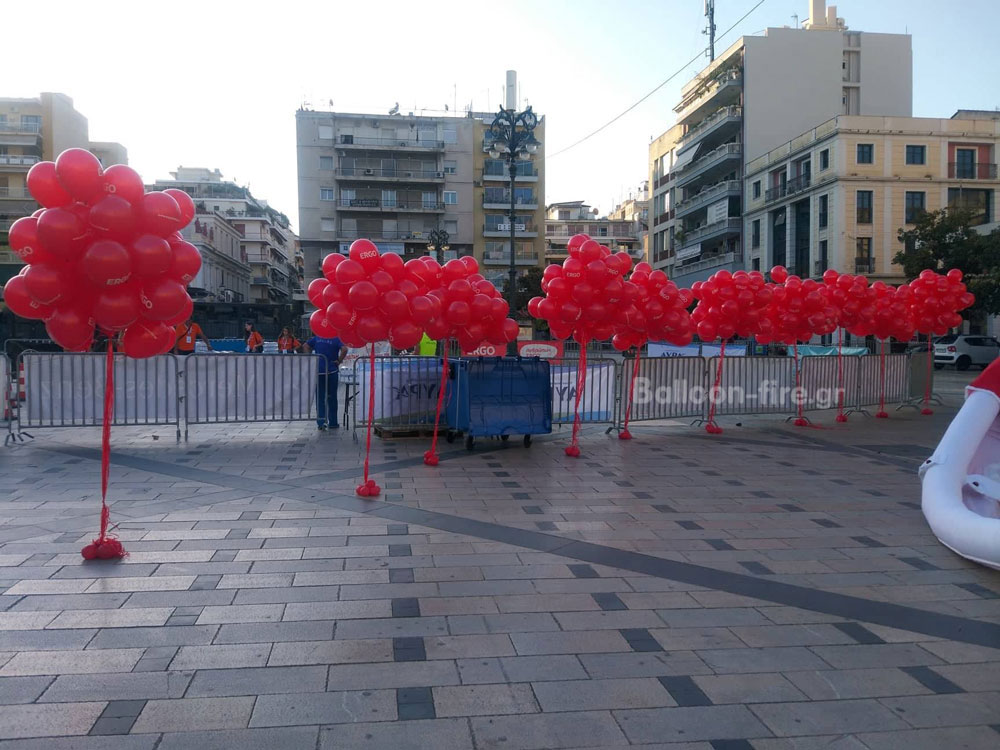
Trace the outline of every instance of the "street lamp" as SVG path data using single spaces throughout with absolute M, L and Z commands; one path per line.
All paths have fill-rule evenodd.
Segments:
M 515 195 L 516 165 L 518 160 L 530 160 L 541 144 L 535 137 L 533 133 L 538 121 L 530 106 L 520 114 L 513 109 L 500 109 L 489 129 L 489 136 L 492 141 L 488 155 L 494 159 L 501 159 L 507 163 L 509 182 L 510 210 L 509 215 L 510 244 L 509 249 L 510 254 L 508 299 L 511 315 L 517 316 L 517 300 L 515 250 Z M 516 342 L 511 342 L 508 347 L 508 354 L 516 354 Z
M 429 233 L 428 238 L 427 250 L 432 253 L 441 250 L 441 255 L 440 260 L 444 260 L 444 253 L 450 250 L 449 242 L 450 236 L 447 231 L 440 229 L 434 229 Z

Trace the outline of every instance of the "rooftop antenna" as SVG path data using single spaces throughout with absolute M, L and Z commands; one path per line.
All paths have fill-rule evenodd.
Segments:
M 793 13 L 791 17 L 793 20 L 793 28 L 798 28 L 799 26 L 799 18 L 798 14 Z
M 710 61 L 714 61 L 715 57 L 715 42 L 716 26 L 714 20 L 714 0 L 705 0 L 704 5 L 704 14 L 707 19 L 707 26 L 702 33 L 708 35 L 709 39 L 709 57 Z

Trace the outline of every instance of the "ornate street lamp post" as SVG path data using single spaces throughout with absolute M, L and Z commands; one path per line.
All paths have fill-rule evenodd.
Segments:
M 533 131 L 537 124 L 537 117 L 530 107 L 519 113 L 512 109 L 500 109 L 488 131 L 491 142 L 489 156 L 494 159 L 502 159 L 506 162 L 508 169 L 510 206 L 509 217 L 510 242 L 509 247 L 509 279 L 508 300 L 511 316 L 516 318 L 517 310 L 516 266 L 515 257 L 516 216 L 515 187 L 517 161 L 522 160 L 529 160 L 541 144 L 534 136 Z M 507 354 L 516 355 L 516 342 L 510 342 Z
M 450 249 L 449 243 L 450 237 L 449 233 L 442 229 L 434 229 L 429 233 L 428 238 L 427 250 L 433 254 L 440 249 L 441 257 L 436 259 L 440 261 L 444 261 L 444 253 Z

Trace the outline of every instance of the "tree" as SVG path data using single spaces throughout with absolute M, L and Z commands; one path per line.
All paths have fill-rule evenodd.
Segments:
M 517 277 L 518 307 L 517 314 L 511 316 L 519 320 L 527 320 L 531 318 L 526 305 L 530 299 L 537 296 L 544 296 L 541 286 L 543 275 L 543 269 L 537 266 L 533 266 Z M 509 277 L 504 279 L 502 292 L 505 299 L 509 299 Z M 536 330 L 546 330 L 548 325 L 545 321 L 533 320 Z
M 965 210 L 946 208 L 939 211 L 923 213 L 917 217 L 914 228 L 909 230 L 900 229 L 897 236 L 905 248 L 894 256 L 894 262 L 900 265 L 908 278 L 915 278 L 924 268 L 941 272 L 955 267 L 963 272 L 966 285 L 976 298 L 976 304 L 969 310 L 992 315 L 1000 313 L 1000 230 L 987 234 L 980 234 L 971 226 L 971 214 Z

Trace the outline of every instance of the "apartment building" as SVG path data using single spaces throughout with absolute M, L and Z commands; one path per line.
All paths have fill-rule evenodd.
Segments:
M 744 233 L 748 247 L 745 268 L 764 270 L 779 263 L 800 276 L 818 278 L 828 268 L 893 283 L 905 281 L 902 270 L 891 261 L 904 246 L 898 240 L 898 230 L 911 228 L 919 213 L 955 205 L 972 211 L 974 224 L 986 227 L 997 220 L 998 202 L 997 146 L 1000 141 L 1000 117 L 995 113 L 961 110 L 951 119 L 839 115 L 816 126 L 746 164 Z
M 642 181 L 634 193 L 630 193 L 629 197 L 616 206 L 613 210 L 608 213 L 608 219 L 612 221 L 622 221 L 632 223 L 635 229 L 635 235 L 642 250 L 642 260 L 648 261 L 649 256 L 648 239 L 649 217 L 649 181 Z
M 449 251 L 438 260 L 473 254 L 483 267 L 483 275 L 499 283 L 509 269 L 509 179 L 506 164 L 489 158 L 491 113 L 466 112 L 464 116 L 381 115 L 322 112 L 300 109 L 296 114 L 300 231 L 306 284 L 320 275 L 320 259 L 330 252 L 346 253 L 354 239 L 369 238 L 384 252 L 393 252 L 407 258 L 425 255 L 432 230 L 447 231 Z M 544 220 L 544 152 L 541 147 L 531 160 L 518 162 L 515 191 L 516 262 L 519 268 L 542 264 L 544 241 L 539 230 Z M 544 123 L 540 120 L 535 137 L 543 139 Z
M 852 31 L 823 0 L 810 0 L 810 17 L 801 28 L 768 28 L 762 35 L 742 37 L 683 87 L 680 101 L 674 108 L 676 124 L 650 144 L 650 176 L 654 203 L 651 251 L 655 264 L 684 285 L 705 278 L 721 268 L 742 268 L 745 264 L 743 225 L 743 178 L 747 164 L 818 123 L 840 115 L 882 115 L 908 118 L 912 113 L 912 57 L 910 36 Z
M 600 212 L 582 201 L 571 201 L 551 204 L 546 208 L 545 229 L 545 263 L 560 263 L 568 257 L 567 245 L 569 238 L 577 234 L 586 234 L 614 252 L 627 251 L 636 263 L 645 258 L 641 234 L 642 224 L 633 220 L 605 218 L 598 218 Z
M 32 199 L 26 188 L 26 174 L 35 163 L 46 160 L 53 160 L 65 149 L 76 147 L 89 149 L 107 166 L 116 163 L 127 163 L 127 150 L 118 143 L 90 141 L 88 121 L 85 116 L 76 110 L 70 97 L 60 93 L 44 92 L 35 98 L 0 98 L 0 284 L 19 272 L 23 264 L 7 245 L 7 232 L 11 224 L 18 218 L 29 215 L 39 207 Z
M 210 270 L 203 279 L 208 284 L 214 279 L 224 279 L 219 286 L 195 287 L 195 295 L 206 300 L 268 304 L 285 303 L 305 299 L 303 287 L 298 286 L 297 237 L 291 229 L 287 216 L 268 205 L 266 201 L 254 197 L 248 189 L 224 180 L 219 170 L 179 167 L 170 180 L 157 180 L 152 189 L 180 188 L 192 196 L 197 210 L 196 220 L 209 227 L 209 217 L 214 217 L 212 227 L 220 220 L 227 222 L 239 238 L 239 255 L 234 255 L 227 250 L 218 255 L 214 253 L 203 254 L 203 260 L 208 264 L 219 263 L 217 271 Z M 200 236 L 203 242 L 206 236 L 203 232 Z M 206 243 L 209 250 L 217 249 Z

